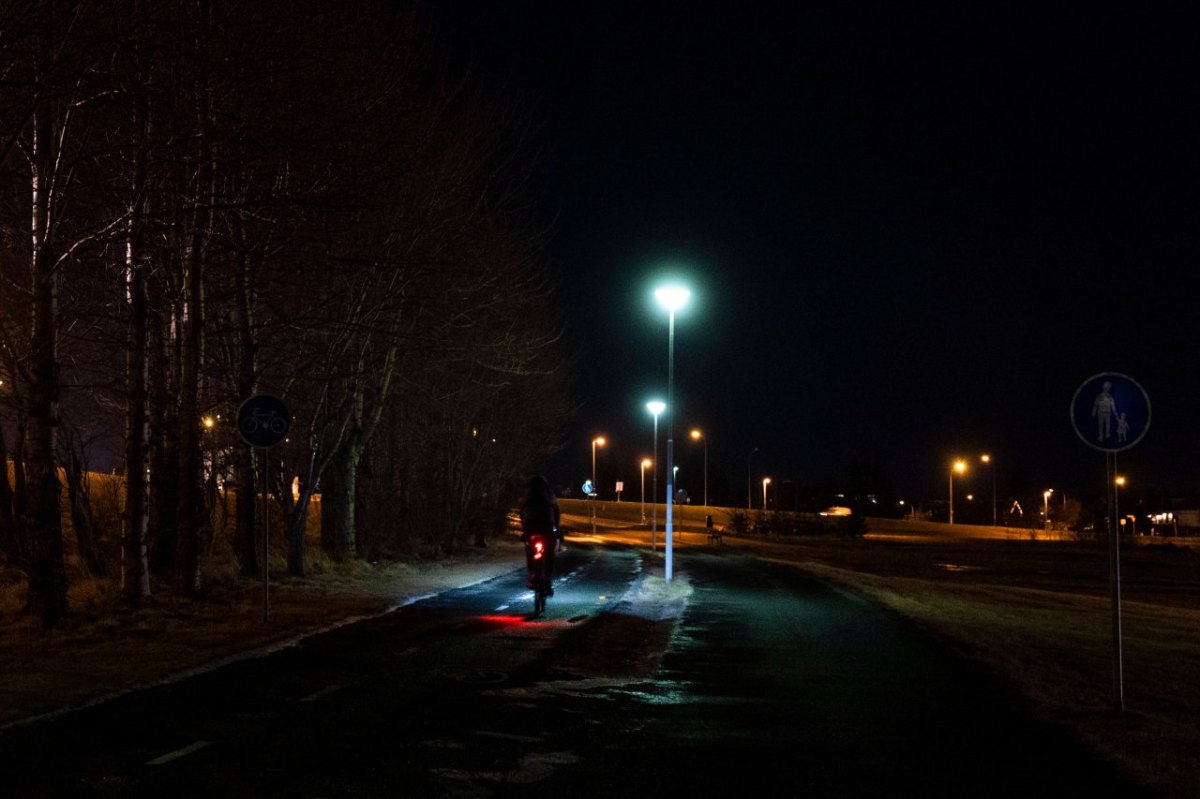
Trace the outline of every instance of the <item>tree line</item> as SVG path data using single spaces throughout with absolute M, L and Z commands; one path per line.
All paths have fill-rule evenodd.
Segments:
M 535 170 L 528 122 L 508 104 L 437 68 L 414 8 L 385 0 L 255 0 L 0 0 L 0 464 L 0 565 L 20 571 L 27 584 L 27 611 L 51 626 L 68 610 L 65 532 L 92 575 L 121 575 L 124 597 L 135 603 L 163 585 L 193 596 L 204 590 L 200 553 L 213 534 L 214 509 L 227 490 L 234 499 L 233 549 L 243 574 L 264 568 L 254 489 L 265 481 L 286 541 L 289 573 L 305 574 L 305 530 L 319 490 L 321 547 L 336 559 L 446 553 L 500 530 L 523 476 L 553 448 L 568 406 L 561 328 L 538 250 L 545 233 L 530 203 Z M 282 397 L 293 415 L 287 440 L 257 459 L 232 425 L 241 401 L 260 392 Z M 122 530 L 99 530 L 85 488 L 96 461 L 110 464 L 124 482 Z

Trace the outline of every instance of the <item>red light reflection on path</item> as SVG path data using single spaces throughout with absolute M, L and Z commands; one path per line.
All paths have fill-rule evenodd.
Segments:
M 521 625 L 531 621 L 522 615 L 508 615 L 492 614 L 477 617 L 479 621 L 498 627 L 509 627 Z

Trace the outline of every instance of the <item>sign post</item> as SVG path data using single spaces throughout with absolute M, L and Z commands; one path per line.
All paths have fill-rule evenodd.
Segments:
M 261 453 L 260 461 L 262 476 L 262 562 L 263 584 L 263 622 L 267 623 L 269 616 L 269 511 L 268 498 L 269 488 L 267 450 L 284 440 L 290 427 L 291 415 L 285 404 L 273 395 L 262 394 L 251 397 L 243 402 L 237 414 L 238 431 L 243 440 Z
M 1114 698 L 1118 710 L 1124 711 L 1119 548 L 1119 519 L 1117 473 L 1117 453 L 1129 449 L 1140 441 L 1149 428 L 1151 413 L 1149 398 L 1142 386 L 1126 375 L 1113 372 L 1095 374 L 1083 382 L 1076 391 L 1070 406 L 1071 421 L 1076 433 L 1088 446 L 1106 453 L 1107 500 L 1108 516 L 1107 523 L 1110 547 L 1110 578 L 1112 602 L 1113 672 Z

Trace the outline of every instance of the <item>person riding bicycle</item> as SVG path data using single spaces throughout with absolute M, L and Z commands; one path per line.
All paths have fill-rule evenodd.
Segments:
M 526 544 L 527 575 L 533 572 L 533 555 L 529 537 L 536 534 L 544 536 L 547 540 L 545 555 L 546 575 L 553 579 L 554 556 L 562 537 L 560 526 L 560 508 L 546 478 L 538 475 L 530 479 L 527 485 L 527 495 L 520 509 L 520 517 L 522 529 L 522 541 Z M 553 595 L 552 586 L 548 594 Z M 531 582 L 528 587 L 534 587 Z

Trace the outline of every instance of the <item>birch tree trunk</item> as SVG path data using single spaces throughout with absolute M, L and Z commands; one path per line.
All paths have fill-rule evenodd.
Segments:
M 32 373 L 28 408 L 25 449 L 28 478 L 28 496 L 23 527 L 26 535 L 28 578 L 27 611 L 41 619 L 45 628 L 52 627 L 68 609 L 66 577 L 61 522 L 61 487 L 56 459 L 59 391 L 59 370 L 57 342 L 58 276 L 56 257 L 51 244 L 51 179 L 55 166 L 55 116 L 52 102 L 46 101 L 35 111 L 31 157 L 32 194 L 31 293 L 33 302 L 30 338 Z
M 211 3 L 207 0 L 199 0 L 196 47 L 197 77 L 195 93 L 197 146 L 197 167 L 189 243 L 185 263 L 185 311 L 179 411 L 179 575 L 184 595 L 194 596 L 200 593 L 200 536 L 204 525 L 203 466 L 199 405 L 200 373 L 203 357 L 204 269 L 207 238 L 210 232 L 214 189 L 214 171 L 210 121 L 211 101 L 208 79 L 208 51 L 211 26 Z
M 132 201 L 129 216 L 125 257 L 128 314 L 126 350 L 126 372 L 127 394 L 125 463 L 126 496 L 122 545 L 122 588 L 125 600 L 134 606 L 151 593 L 148 554 L 148 539 L 146 493 L 146 447 L 148 393 L 146 375 L 146 354 L 148 319 L 147 294 L 142 232 L 146 199 L 149 126 L 148 80 L 149 72 L 144 59 L 144 45 L 139 40 L 136 51 L 140 83 L 135 101 L 134 124 L 137 140 L 131 189 Z

